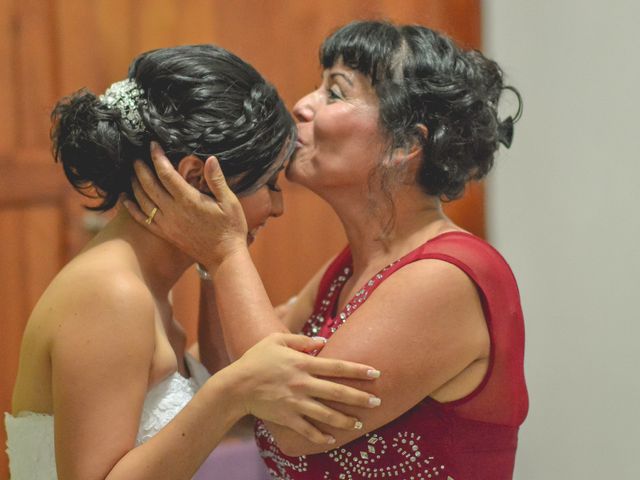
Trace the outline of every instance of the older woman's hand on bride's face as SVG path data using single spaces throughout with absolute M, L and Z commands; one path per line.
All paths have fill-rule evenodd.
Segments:
M 139 205 L 125 199 L 123 204 L 137 222 L 173 244 L 197 261 L 210 267 L 218 265 L 227 257 L 242 248 L 246 248 L 247 226 L 242 208 L 237 198 L 228 186 L 216 157 L 209 157 L 205 163 L 204 170 L 205 179 L 215 199 L 200 192 L 189 184 L 174 168 L 160 146 L 152 142 L 151 155 L 157 176 L 141 161 L 136 161 L 134 165 L 136 177 L 132 182 L 134 193 Z

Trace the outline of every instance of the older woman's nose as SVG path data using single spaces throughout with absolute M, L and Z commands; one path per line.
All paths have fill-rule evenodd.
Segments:
M 314 98 L 316 92 L 313 92 L 303 97 L 294 105 L 293 110 L 293 115 L 295 119 L 299 122 L 307 122 L 312 120 L 315 112 L 314 105 Z

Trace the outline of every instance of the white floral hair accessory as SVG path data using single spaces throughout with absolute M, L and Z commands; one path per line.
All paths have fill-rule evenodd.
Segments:
M 146 100 L 143 96 L 144 92 L 133 79 L 128 78 L 112 84 L 99 99 L 103 104 L 111 108 L 116 108 L 120 113 L 125 124 L 134 131 L 139 133 L 145 130 L 144 124 L 138 108 L 141 105 L 146 104 Z

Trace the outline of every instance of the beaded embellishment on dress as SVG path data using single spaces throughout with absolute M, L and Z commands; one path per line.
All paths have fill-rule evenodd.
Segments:
M 319 310 L 312 315 L 303 329 L 303 333 L 312 336 L 317 335 L 320 331 L 330 315 L 329 308 L 336 303 L 336 297 L 341 291 L 344 285 L 352 273 L 351 267 L 345 267 L 340 275 L 339 275 L 331 282 L 324 299 L 321 301 Z M 345 323 L 348 318 L 367 298 L 372 288 L 384 278 L 384 273 L 401 260 L 396 260 L 385 267 L 367 282 L 344 307 L 337 317 L 331 321 L 330 332 L 335 333 L 340 326 Z
M 445 465 L 440 464 L 433 456 L 426 455 L 422 450 L 419 443 L 422 439 L 421 435 L 412 432 L 404 431 L 396 433 L 389 443 L 382 435 L 375 433 L 365 434 L 366 447 L 354 453 L 347 445 L 327 452 L 328 457 L 334 461 L 340 472 L 337 477 L 327 470 L 323 475 L 323 480 L 397 479 L 426 480 L 431 479 L 456 480 L 447 474 Z M 290 473 L 307 473 L 309 466 L 307 456 L 288 457 L 281 454 L 273 437 L 262 422 L 257 422 L 256 438 L 262 445 L 261 457 L 268 461 L 269 472 L 273 479 L 282 480 L 294 480 Z M 396 458 L 401 457 L 396 463 L 382 465 L 378 463 L 386 458 L 390 453 Z

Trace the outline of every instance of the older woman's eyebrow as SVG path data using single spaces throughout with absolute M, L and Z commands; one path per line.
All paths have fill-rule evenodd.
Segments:
M 348 77 L 346 74 L 338 72 L 334 72 L 329 75 L 330 78 L 333 78 L 339 76 L 344 78 L 349 84 L 349 85 L 353 86 L 353 82 Z

